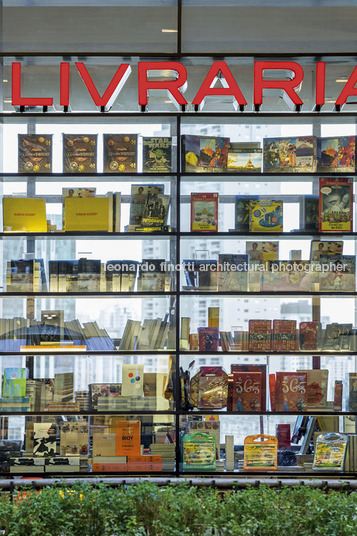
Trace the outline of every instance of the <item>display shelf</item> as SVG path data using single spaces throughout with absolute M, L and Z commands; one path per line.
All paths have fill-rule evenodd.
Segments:
M 277 296 L 297 296 L 306 297 L 310 296 L 333 297 L 337 298 L 342 297 L 356 297 L 356 292 L 354 291 L 346 292 L 348 291 L 336 291 L 335 293 L 331 291 L 306 291 L 300 290 L 298 291 L 261 291 L 257 292 L 243 291 L 237 292 L 223 291 L 219 291 L 219 295 L 223 297 L 226 296 L 236 297 L 238 298 L 241 296 L 261 296 L 265 297 L 268 296 L 272 297 Z M 197 295 L 208 296 L 213 294 L 217 296 L 217 291 L 210 291 L 194 290 L 194 289 L 189 291 L 185 290 L 181 291 L 180 296 L 185 297 L 191 295 Z
M 157 297 L 166 296 L 175 296 L 177 292 L 173 291 L 162 292 L 156 291 L 147 291 L 143 292 L 139 291 L 125 292 L 93 292 L 86 291 L 82 292 L 0 292 L 0 298 L 22 297 L 47 298 L 90 298 L 97 297 L 99 298 L 104 297 L 109 298 L 139 297 L 146 298 L 144 297 L 159 296 Z
M 154 231 L 150 232 L 109 232 L 97 231 L 75 232 L 54 231 L 52 232 L 0 232 L 0 238 L 5 238 L 13 239 L 17 237 L 56 239 L 77 238 L 80 240 L 92 239 L 97 237 L 101 239 L 111 239 L 116 238 L 146 240 L 150 240 L 150 237 L 156 237 L 152 240 L 172 238 L 177 236 L 175 231 L 169 232 Z

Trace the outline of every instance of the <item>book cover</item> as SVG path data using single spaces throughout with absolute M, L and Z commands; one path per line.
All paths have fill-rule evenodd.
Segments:
M 342 351 L 341 345 L 342 341 L 342 333 L 346 331 L 346 326 L 342 324 L 333 323 L 331 324 L 326 324 L 323 341 L 322 348 L 323 351 Z M 351 330 L 352 328 L 352 324 L 350 324 Z
M 279 352 L 292 352 L 298 349 L 297 341 L 296 320 L 281 320 L 273 319 L 273 350 Z
M 218 273 L 218 291 L 241 292 L 248 292 L 248 267 L 249 259 L 248 255 L 230 254 L 219 254 Z
M 291 437 L 290 424 L 277 424 L 276 427 L 276 436 L 278 440 L 278 449 L 290 449 L 291 447 Z
M 353 412 L 357 412 L 357 373 L 352 372 L 347 374 L 348 385 L 347 386 L 348 390 L 347 407 L 347 411 Z
M 191 193 L 191 232 L 200 231 L 207 231 L 218 232 L 218 211 L 219 193 Z
M 249 322 L 249 326 L 248 347 L 250 352 L 270 352 L 272 349 L 272 329 L 270 320 L 255 320 L 251 319 Z
M 129 223 L 131 225 L 136 225 L 140 226 L 142 222 L 142 219 L 149 195 L 158 195 L 164 193 L 164 184 L 141 184 L 137 185 L 133 184 L 131 186 L 130 210 Z
M 300 411 L 305 411 L 307 404 L 307 373 L 287 372 L 276 372 L 276 411 L 282 412 L 287 411 L 291 411 L 295 412 Z
M 248 372 L 240 371 L 238 372 L 233 372 L 233 394 L 232 407 L 233 411 L 245 411 L 249 412 L 254 411 L 258 412 L 262 410 L 262 376 L 261 372 Z
M 317 144 L 318 172 L 355 173 L 355 136 L 343 136 L 345 137 L 325 138 L 318 138 Z
M 262 149 L 260 146 L 259 142 L 239 142 L 235 143 L 231 143 L 228 151 L 227 164 L 227 170 L 229 171 L 249 173 L 260 173 L 262 168 Z
M 319 231 L 328 232 L 340 231 L 347 232 L 352 232 L 353 228 L 353 179 L 347 178 L 332 178 L 327 177 L 319 179 Z
M 3 197 L 3 224 L 4 232 L 47 232 L 46 207 L 46 203 L 45 199 L 22 197 Z
M 145 227 L 158 227 L 166 225 L 167 221 L 170 201 L 170 197 L 169 195 L 149 193 L 147 199 L 142 216 L 141 224 Z
M 28 134 L 18 134 L 18 173 L 51 173 L 52 169 L 52 135 Z
M 207 328 L 198 328 L 199 340 L 199 351 L 203 352 L 218 351 L 218 344 L 219 328 L 211 328 L 205 327 Z
M 278 460 L 277 461 L 278 449 L 278 440 L 275 436 L 261 435 L 249 435 L 244 440 L 244 471 L 259 471 L 264 470 L 269 471 L 273 471 L 277 470 L 277 466 Z
M 309 261 L 279 261 L 269 263 L 269 269 L 262 272 L 262 291 L 270 291 L 307 292 L 316 290 L 316 284 L 318 284 L 319 276 L 319 272 L 310 269 L 311 267 Z
M 193 433 L 191 434 L 185 434 L 182 439 L 182 447 L 183 451 L 182 455 L 183 465 L 183 470 L 192 471 L 199 470 L 216 471 L 216 443 L 215 438 L 213 435 L 205 433 Z
M 356 286 L 355 282 L 356 272 L 356 259 L 354 255 L 320 255 L 320 262 L 324 270 L 319 272 L 319 287 L 320 291 L 337 292 L 341 291 L 348 292 L 354 292 Z
M 334 411 L 342 411 L 343 393 L 343 384 L 342 380 L 335 380 L 334 391 Z
M 326 409 L 327 403 L 327 399 L 328 381 L 329 371 L 326 369 L 312 369 L 310 370 L 299 370 L 296 372 L 306 372 L 307 376 L 307 410 L 312 410 L 316 408 L 321 408 Z
M 101 261 L 92 259 L 82 258 L 78 260 L 78 285 L 77 283 L 78 292 L 99 292 L 100 290 L 101 265 Z
M 63 173 L 97 173 L 97 168 L 96 162 L 97 160 L 97 135 L 71 134 L 63 134 Z
M 283 202 L 279 200 L 264 200 L 260 199 L 260 200 L 250 202 L 250 208 L 249 231 L 252 232 L 283 232 Z
M 116 421 L 116 456 L 125 456 L 132 455 L 141 456 L 141 421 L 128 420 L 126 421 Z
M 259 196 L 247 196 L 237 195 L 235 198 L 235 230 L 244 233 L 249 233 L 250 208 L 250 203 L 254 201 L 258 201 Z
M 312 469 L 318 471 L 337 471 L 341 472 L 344 470 L 345 460 L 349 438 L 345 435 L 335 432 L 331 432 L 326 434 L 320 434 L 317 438 Z
M 26 397 L 26 382 L 28 370 L 27 368 L 10 368 L 8 367 L 4 369 L 3 378 L 3 382 L 2 397 Z
M 311 247 L 310 260 L 315 261 L 320 261 L 321 255 L 327 256 L 332 255 L 341 255 L 343 250 L 343 241 L 329 241 L 311 240 Z
M 154 172 L 152 173 L 161 172 L 172 172 L 172 137 L 143 137 L 143 172 Z
M 35 284 L 34 278 L 39 279 L 39 274 L 37 269 L 36 271 L 36 261 L 32 259 L 21 259 L 17 260 L 10 260 L 7 266 L 7 281 L 6 288 L 7 292 L 30 292 L 34 291 Z M 39 280 L 38 285 L 39 287 Z
M 197 407 L 200 409 L 223 409 L 227 404 L 227 391 L 225 378 L 221 375 L 208 374 L 206 375 L 200 375 L 198 382 L 198 402 Z
M 143 396 L 144 369 L 144 365 L 136 365 L 122 364 L 122 389 L 121 396 Z
M 320 322 L 314 321 L 308 321 L 306 322 L 301 322 L 299 326 L 299 330 L 300 350 L 308 351 L 315 350 L 319 349 L 320 334 L 321 330 L 321 326 Z
M 137 160 L 138 156 L 137 145 L 137 134 L 103 134 L 103 152 L 104 166 L 103 164 L 104 173 L 133 173 L 137 172 Z
M 112 214 L 110 204 L 110 197 L 87 197 L 83 198 L 77 197 L 69 197 L 65 198 L 65 231 L 101 231 L 112 232 Z
M 306 137 L 288 138 L 268 138 L 264 139 L 263 148 L 263 172 L 288 173 L 294 173 L 298 172 L 303 173 L 316 171 L 317 164 L 316 149 L 316 138 L 312 136 L 304 136 Z
M 183 159 L 184 165 L 182 166 L 185 172 L 217 172 L 225 170 L 227 167 L 227 162 L 230 139 L 221 137 L 206 137 L 191 135 L 182 135 Z
M 249 261 L 250 265 L 257 264 L 264 264 L 270 261 L 277 261 L 279 257 L 279 241 L 246 241 L 246 252 L 249 257 Z
M 33 454 L 34 456 L 49 457 L 54 457 L 56 453 L 56 446 L 57 426 L 55 423 L 47 422 L 41 423 L 34 423 L 34 433 Z
M 300 204 L 300 231 L 306 231 L 317 232 L 319 229 L 319 196 L 311 195 L 305 195 L 301 197 Z
M 267 366 L 264 364 L 246 364 L 231 364 L 231 373 L 238 372 L 258 372 L 262 375 L 261 390 L 261 411 L 266 411 L 267 382 Z M 230 408 L 228 407 L 227 409 L 232 409 L 232 407 Z

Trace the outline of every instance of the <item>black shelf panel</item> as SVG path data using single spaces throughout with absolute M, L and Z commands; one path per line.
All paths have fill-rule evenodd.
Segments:
M 160 292 L 138 292 L 135 291 L 131 292 L 63 292 L 0 292 L 0 298 L 22 297 L 55 298 L 69 298 L 73 297 L 78 298 L 103 297 L 115 298 L 122 297 L 133 297 L 172 296 L 176 295 L 176 291 Z
M 357 355 L 357 351 L 325 351 L 319 350 L 301 351 L 297 350 L 293 352 L 276 352 L 272 351 L 268 352 L 263 352 L 249 351 L 248 349 L 243 351 L 216 351 L 204 352 L 200 351 L 180 350 L 177 354 L 184 356 L 184 355 L 191 356 L 214 356 L 214 357 L 222 355 L 223 356 L 230 356 L 234 355 L 239 356 L 263 356 L 267 357 L 280 356 L 342 356 Z
M 96 238 L 105 239 L 121 238 L 122 239 L 138 239 L 142 240 L 174 238 L 178 235 L 175 231 L 171 232 L 159 232 L 155 231 L 151 232 L 114 232 L 112 233 L 100 231 L 94 231 L 78 232 L 76 231 L 70 232 L 56 231 L 52 232 L 0 232 L 0 238 L 13 239 L 17 237 L 32 238 L 41 238 L 60 239 L 60 238 L 64 239 L 76 237 L 80 240 Z
M 51 416 L 49 415 L 62 416 L 72 415 L 84 416 L 127 415 L 132 415 L 136 416 L 141 415 L 170 415 L 174 417 L 176 413 L 175 410 L 168 411 L 162 410 L 143 410 L 139 409 L 135 411 L 133 410 L 107 411 L 48 411 L 26 412 L 11 412 L 0 409 L 1 416 Z
M 316 296 L 335 297 L 336 298 L 352 296 L 357 297 L 357 291 L 345 292 L 340 292 L 336 293 L 316 291 L 312 292 L 294 291 L 271 291 L 249 292 L 250 291 L 236 293 L 238 292 L 222 291 L 219 292 L 215 291 L 207 291 L 193 290 L 191 291 L 181 291 L 180 294 L 182 296 L 202 295 L 203 296 L 215 296 L 218 298 L 223 296 L 229 296 L 238 298 L 242 296 L 268 296 L 272 297 L 279 296 L 299 296 L 303 297 Z
M 258 178 L 262 177 L 266 178 L 270 177 L 283 179 L 285 182 L 290 176 L 295 178 L 310 177 L 357 177 L 357 172 L 342 173 L 326 172 L 288 172 L 284 173 L 270 172 L 237 172 L 224 171 L 216 173 L 210 172 L 181 172 L 181 177 L 185 179 L 190 178 L 195 183 L 194 177 L 197 177 L 197 181 L 201 177 L 207 178 L 213 176 L 216 178 L 224 179 L 230 177 Z
M 274 411 L 261 411 L 257 412 L 237 411 L 232 411 L 216 410 L 212 409 L 210 410 L 193 410 L 189 411 L 183 410 L 178 410 L 179 414 L 183 416 L 194 415 L 213 415 L 211 414 L 222 416 L 222 415 L 233 416 L 252 416 L 254 415 L 258 417 L 261 416 L 285 416 L 289 415 L 318 416 L 322 415 L 325 416 L 344 416 L 357 415 L 357 412 L 351 412 L 343 411 L 335 412 L 332 410 L 320 410 L 316 409 L 316 411 L 300 412 L 286 411 L 282 412 Z
M 70 173 L 54 172 L 46 174 L 47 173 L 33 173 L 29 174 L 23 173 L 12 173 L 0 172 L 0 181 L 7 180 L 5 181 L 14 182 L 26 181 L 29 179 L 34 179 L 38 182 L 51 182 L 51 179 L 57 178 L 64 179 L 67 181 L 72 180 L 76 182 L 82 180 L 87 182 L 91 180 L 100 181 L 100 180 L 107 181 L 125 182 L 135 180 L 147 179 L 154 180 L 173 180 L 177 176 L 176 172 L 154 173 L 146 173 L 142 172 L 132 173 L 86 173 Z
M 176 350 L 165 350 L 161 349 L 155 350 L 116 350 L 108 351 L 104 350 L 100 351 L 86 351 L 88 350 L 78 351 L 70 348 L 66 351 L 46 349 L 46 346 L 42 351 L 38 349 L 31 351 L 28 347 L 26 350 L 10 351 L 0 351 L 0 356 L 20 356 L 24 355 L 39 356 L 45 355 L 54 356 L 67 356 L 71 355 L 86 356 L 100 356 L 104 357 L 117 356 L 130 356 L 134 355 L 141 356 L 151 355 L 166 356 L 177 354 Z
M 54 178 L 72 179 L 75 181 L 82 179 L 87 181 L 91 179 L 96 180 L 115 180 L 119 182 L 118 179 L 139 179 L 144 178 L 162 180 L 166 177 L 172 179 L 177 177 L 177 171 L 170 172 L 140 172 L 132 173 L 128 172 L 124 173 L 107 173 L 103 172 L 91 173 L 66 173 L 62 172 L 38 173 L 0 172 L 0 179 L 6 179 L 13 181 L 25 180 L 35 178 L 36 180 L 41 179 L 48 181 Z M 190 178 L 194 182 L 202 177 L 206 178 L 214 176 L 217 179 L 232 177 L 257 178 L 277 177 L 285 180 L 290 177 L 299 178 L 306 177 L 357 177 L 357 172 L 340 173 L 328 172 L 302 172 L 304 173 L 294 172 L 279 173 L 273 172 L 232 172 L 225 171 L 221 172 L 179 172 L 182 179 Z
M 249 240 L 255 238 L 264 238 L 265 240 L 269 237 L 278 237 L 292 239 L 298 239 L 301 237 L 322 238 L 326 239 L 329 237 L 340 237 L 344 239 L 357 237 L 357 232 L 346 233 L 340 232 L 315 232 L 305 231 L 292 232 L 271 232 L 267 233 L 247 232 L 232 231 L 218 232 L 192 232 L 186 231 L 177 233 L 180 238 L 205 238 L 209 239 L 220 238 L 226 238 L 244 237 Z

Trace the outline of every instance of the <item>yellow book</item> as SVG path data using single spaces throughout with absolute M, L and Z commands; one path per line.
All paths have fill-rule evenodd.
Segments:
M 209 307 L 208 310 L 208 327 L 213 328 L 211 327 L 218 328 L 219 328 L 219 307 Z
M 46 207 L 46 203 L 44 199 L 20 197 L 3 197 L 3 222 L 4 232 L 47 232 Z
M 112 210 L 111 199 L 108 197 L 88 197 L 84 198 L 74 197 L 67 197 L 65 200 L 65 231 L 103 231 L 112 232 Z

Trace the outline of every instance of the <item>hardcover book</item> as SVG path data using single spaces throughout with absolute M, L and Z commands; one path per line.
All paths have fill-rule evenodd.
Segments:
M 144 365 L 136 365 L 122 364 L 122 387 L 121 396 L 143 396 L 144 374 Z
M 172 137 L 143 137 L 143 172 L 161 172 L 163 173 L 172 171 Z
M 128 420 L 126 421 L 116 421 L 116 456 L 126 456 L 131 455 L 140 456 L 141 452 L 141 421 Z
M 314 321 L 309 321 L 305 322 L 301 322 L 299 326 L 300 349 L 306 351 L 317 350 L 320 346 L 321 326 L 320 322 Z
M 198 382 L 198 402 L 197 407 L 200 409 L 221 409 L 227 405 L 227 391 L 225 378 L 221 375 L 208 374 L 206 375 L 200 375 Z
M 309 261 L 279 261 L 275 263 L 270 262 L 269 268 L 271 269 L 262 271 L 262 291 L 279 291 L 300 292 L 298 291 L 308 292 L 316 289 L 315 284 L 318 283 L 319 272 L 310 271 L 310 265 Z
M 272 349 L 272 329 L 270 320 L 249 320 L 249 333 L 248 346 L 250 352 L 270 352 Z
M 205 231 L 218 232 L 218 211 L 219 193 L 191 193 L 191 232 L 200 231 Z
M 326 369 L 313 369 L 311 370 L 299 370 L 296 372 L 306 372 L 307 376 L 307 410 L 312 410 L 317 408 L 321 408 L 326 409 L 327 403 L 327 399 L 328 381 L 329 371 Z
M 144 184 L 136 185 L 132 184 L 131 187 L 130 212 L 129 221 L 129 225 L 136 225 L 140 226 L 142 222 L 142 219 L 147 202 L 149 196 L 163 194 L 164 192 L 164 184 Z
M 199 351 L 203 352 L 218 351 L 218 344 L 219 328 L 211 328 L 205 327 L 207 328 L 198 328 L 199 340 Z
M 218 291 L 244 292 L 248 292 L 248 263 L 249 259 L 248 255 L 220 254 L 219 256 L 218 271 Z
M 349 350 L 351 347 L 351 338 L 352 324 L 343 324 L 334 323 L 330 324 L 327 324 L 325 330 L 322 348 L 322 350 L 327 351 L 338 351 Z
M 77 197 L 69 197 L 65 198 L 65 208 L 64 212 L 65 216 L 65 231 L 98 231 L 113 232 L 113 221 L 112 200 L 109 196 L 97 197 L 87 197 L 83 198 Z
M 233 411 L 244 411 L 251 412 L 255 411 L 258 412 L 262 410 L 262 376 L 261 372 L 245 372 L 241 371 L 239 372 L 233 372 L 233 394 L 232 405 Z
M 356 259 L 354 255 L 320 255 L 320 263 L 324 266 L 324 271 L 319 271 L 319 287 L 320 291 L 339 292 L 339 291 L 350 292 L 354 292 L 356 285 Z
M 301 197 L 300 206 L 300 230 L 305 231 L 318 232 L 319 228 L 319 196 L 311 195 L 305 195 Z
M 28 370 L 27 368 L 5 368 L 3 375 L 3 382 L 2 397 L 25 397 L 26 393 L 26 382 Z
M 353 179 L 347 178 L 326 178 L 319 179 L 319 231 L 328 232 L 340 231 L 347 232 L 352 232 L 353 228 Z
M 266 406 L 267 384 L 267 366 L 264 364 L 231 364 L 231 374 L 238 372 L 258 372 L 262 375 L 261 390 L 261 411 L 266 411 Z M 228 411 L 233 409 L 232 405 L 227 407 Z M 233 386 L 233 381 L 232 384 L 228 382 L 228 390 L 231 384 Z M 234 394 L 228 393 L 228 398 Z
M 357 412 L 357 373 L 352 372 L 354 373 L 348 373 L 347 376 L 347 390 L 348 394 L 347 399 L 347 411 L 353 412 Z
M 51 173 L 52 169 L 52 135 L 28 134 L 18 134 L 18 169 L 19 173 Z
M 249 257 L 249 261 L 250 265 L 257 264 L 264 264 L 270 261 L 277 261 L 279 257 L 279 241 L 246 241 L 246 252 Z
M 230 139 L 221 137 L 206 137 L 191 135 L 182 135 L 183 157 L 184 166 L 183 164 L 184 172 L 217 172 L 225 170 L 227 167 L 227 162 Z
M 167 221 L 170 201 L 170 196 L 162 194 L 153 194 L 149 193 L 147 199 L 146 204 L 143 211 L 141 223 L 143 227 L 158 227 L 166 225 Z
M 263 150 L 263 160 L 264 172 L 287 173 L 300 172 L 298 173 L 315 172 L 317 167 L 316 148 L 316 138 L 312 136 L 289 138 L 268 138 L 264 139 Z
M 281 320 L 273 319 L 273 350 L 279 352 L 291 352 L 296 351 L 298 347 L 297 344 L 296 320 Z
M 327 138 L 318 138 L 317 143 L 318 172 L 355 173 L 355 136 L 343 136 L 345 137 Z
M 321 255 L 327 256 L 331 255 L 341 255 L 343 248 L 343 241 L 329 241 L 311 240 L 311 247 L 310 260 L 315 261 L 320 261 Z
M 250 210 L 251 202 L 258 201 L 259 197 L 257 196 L 247 196 L 237 195 L 235 198 L 235 230 L 244 233 L 249 233 Z
M 56 453 L 56 446 L 57 424 L 48 422 L 44 422 L 42 423 L 34 423 L 34 433 L 33 454 L 34 456 L 49 457 L 54 457 Z
M 227 168 L 228 171 L 251 173 L 260 173 L 262 168 L 262 149 L 259 142 L 239 142 L 235 143 L 231 143 L 228 151 Z
M 103 134 L 103 143 L 104 173 L 133 173 L 137 172 L 137 138 L 138 138 L 137 134 Z
M 272 232 L 283 232 L 283 202 L 279 200 L 264 200 L 260 199 L 260 200 L 250 202 L 250 208 L 249 231 L 252 232 L 259 232 L 263 233 Z
M 22 197 L 3 197 L 3 222 L 4 232 L 47 232 L 46 207 L 46 203 L 45 199 Z
M 291 411 L 295 412 L 300 411 L 305 411 L 307 404 L 307 373 L 287 372 L 276 372 L 276 411 L 282 412 L 287 411 Z
M 97 160 L 97 135 L 85 135 L 63 134 L 63 173 L 97 173 L 97 168 L 96 162 Z

